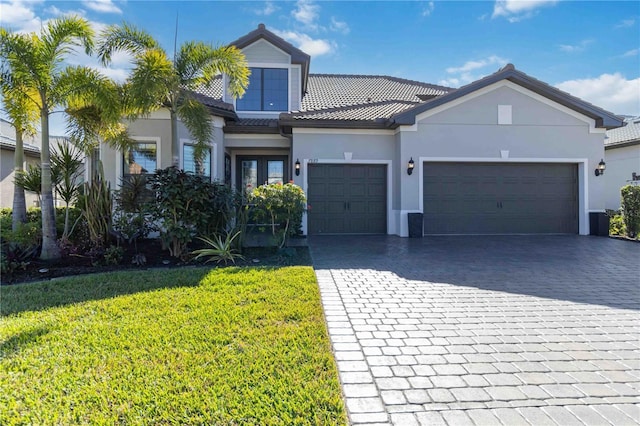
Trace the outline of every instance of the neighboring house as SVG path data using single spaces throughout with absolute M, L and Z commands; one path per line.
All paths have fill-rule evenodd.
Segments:
M 310 74 L 310 57 L 262 26 L 231 43 L 243 51 L 252 70 L 249 87 L 242 99 L 233 99 L 224 88 L 227 79 L 223 76 L 211 87 L 201 90 L 200 99 L 210 110 L 215 128 L 210 155 L 203 166 L 207 176 L 247 190 L 264 183 L 293 181 L 305 190 L 310 208 L 304 218 L 303 231 L 307 234 L 385 234 L 408 236 L 408 213 L 424 213 L 424 234 L 590 233 L 590 213 L 599 214 L 605 211 L 605 181 L 593 172 L 604 155 L 604 131 L 623 125 L 621 118 L 524 74 L 510 65 L 487 77 L 457 89 L 386 76 Z M 190 138 L 184 126 L 180 130 L 180 152 L 171 152 L 169 112 L 164 109 L 131 124 L 130 131 L 139 144 L 124 154 L 104 146 L 99 151 L 106 175 L 114 188 L 129 173 L 148 172 L 175 164 L 187 170 L 195 171 Z
M 15 175 L 14 170 L 15 165 L 14 161 L 15 145 L 15 130 L 9 122 L 0 118 L 0 207 L 5 208 L 13 208 L 14 186 L 14 179 Z M 33 144 L 32 138 L 28 138 L 29 143 L 24 142 L 24 157 L 23 168 L 26 170 L 29 164 L 35 166 L 40 164 L 40 151 L 39 147 Z M 25 192 L 25 199 L 27 207 L 34 207 L 38 205 L 38 199 L 35 193 Z
M 0 189 L 0 207 L 5 208 L 13 208 L 14 184 L 14 177 L 15 130 L 10 122 L 0 118 Z M 29 165 L 35 166 L 39 165 L 41 160 L 40 141 L 41 136 L 39 132 L 33 136 L 28 136 L 24 138 L 24 158 L 23 169 L 27 170 Z M 25 196 L 27 208 L 40 206 L 38 196 L 34 193 L 26 191 Z M 62 136 L 50 136 L 50 145 L 51 149 L 55 149 L 58 145 L 67 142 L 67 138 Z M 60 207 L 64 205 L 64 201 L 54 198 L 55 205 Z M 79 178 L 82 182 L 84 175 L 84 167 L 79 171 Z
M 627 117 L 625 120 L 626 126 L 607 131 L 605 139 L 605 155 L 606 169 L 605 173 L 606 193 L 605 204 L 606 208 L 616 210 L 620 208 L 620 188 L 629 184 L 633 184 L 640 185 L 640 117 Z

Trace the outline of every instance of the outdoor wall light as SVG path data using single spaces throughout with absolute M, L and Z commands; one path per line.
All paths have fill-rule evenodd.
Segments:
M 301 165 L 299 159 L 297 159 L 295 163 L 295 175 L 298 176 L 300 175 L 300 167 Z
M 415 166 L 414 161 L 411 156 L 411 158 L 408 163 L 407 169 L 407 173 L 408 175 L 412 175 L 414 167 Z
M 599 176 L 604 174 L 606 168 L 606 164 L 602 158 L 601 160 L 598 165 L 598 166 L 595 170 L 595 176 Z

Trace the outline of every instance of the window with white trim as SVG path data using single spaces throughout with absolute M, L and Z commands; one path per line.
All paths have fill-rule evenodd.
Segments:
M 140 142 L 136 142 L 126 149 L 124 153 L 123 164 L 123 177 L 126 178 L 132 175 L 149 175 L 155 173 L 157 166 L 157 146 L 156 142 L 148 141 L 144 141 Z
M 237 99 L 236 106 L 238 111 L 287 111 L 289 97 L 288 88 L 289 84 L 288 79 L 288 69 L 284 68 L 252 68 L 248 86 L 245 93 L 242 98 Z
M 183 146 L 182 158 L 183 162 L 183 171 L 210 177 L 211 175 L 211 149 L 206 149 L 204 158 L 197 160 L 195 158 L 195 148 L 194 144 L 189 144 L 185 143 Z

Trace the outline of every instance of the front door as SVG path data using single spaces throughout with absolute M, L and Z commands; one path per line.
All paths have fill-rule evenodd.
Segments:
M 236 182 L 237 188 L 241 188 L 247 194 L 257 187 L 264 184 L 271 184 L 278 183 L 283 184 L 288 181 L 288 176 L 287 157 L 283 156 L 237 156 L 237 173 Z

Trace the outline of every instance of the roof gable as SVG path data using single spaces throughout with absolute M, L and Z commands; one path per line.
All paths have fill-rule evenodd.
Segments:
M 595 120 L 596 127 L 609 129 L 621 126 L 624 122 L 621 118 L 612 113 L 560 90 L 515 69 L 511 63 L 497 72 L 418 106 L 408 111 L 398 114 L 389 121 L 393 128 L 402 125 L 415 125 L 416 116 L 424 112 L 448 103 L 503 80 L 507 80 L 579 113 Z
M 235 46 L 240 49 L 243 49 L 259 40 L 263 39 L 284 52 L 290 55 L 292 64 L 300 64 L 302 67 L 302 93 L 306 93 L 308 76 L 309 74 L 310 56 L 286 41 L 272 32 L 266 29 L 265 25 L 261 23 L 258 28 L 228 44 Z

